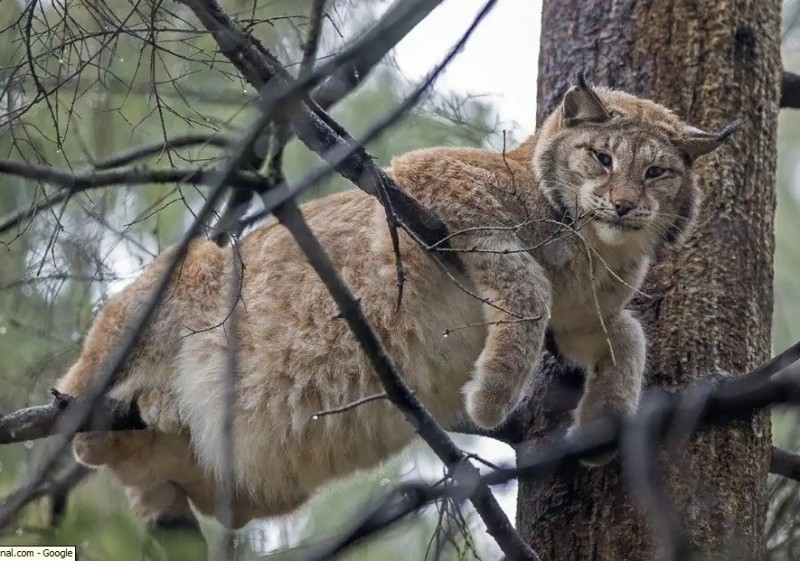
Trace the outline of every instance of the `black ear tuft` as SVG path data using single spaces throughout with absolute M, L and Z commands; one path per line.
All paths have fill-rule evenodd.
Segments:
M 715 134 L 706 132 L 692 127 L 688 127 L 685 133 L 675 141 L 676 146 L 684 153 L 688 156 L 690 162 L 692 162 L 697 158 L 709 153 L 721 146 L 730 136 L 744 128 L 744 121 L 741 119 L 735 119 L 727 125 L 719 132 Z
M 577 76 L 577 84 L 572 86 L 566 93 L 562 102 L 562 112 L 567 126 L 572 126 L 583 123 L 599 123 L 607 121 L 611 118 L 610 113 L 592 86 L 587 82 L 585 71 L 581 70 Z
M 732 135 L 737 132 L 743 130 L 744 126 L 744 120 L 740 118 L 736 118 L 722 129 L 718 134 L 716 140 L 719 142 L 723 142 Z

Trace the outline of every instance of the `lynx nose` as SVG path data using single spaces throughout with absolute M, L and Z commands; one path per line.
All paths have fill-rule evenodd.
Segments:
M 614 202 L 614 207 L 617 214 L 621 217 L 626 215 L 633 209 L 634 205 L 633 203 L 627 200 L 622 199 Z

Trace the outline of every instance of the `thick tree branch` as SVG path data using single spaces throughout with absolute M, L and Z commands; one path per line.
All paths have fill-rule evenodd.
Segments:
M 489 431 L 476 427 L 467 417 L 462 417 L 446 428 L 450 431 L 459 433 L 492 438 L 513 446 L 526 447 L 522 441 L 524 437 L 524 428 L 529 420 L 524 417 L 530 409 L 524 401 L 514 412 L 506 423 L 497 429 Z M 741 378 L 738 383 L 756 384 L 767 382 L 774 376 L 800 360 L 800 342 L 797 342 Z M 800 481 L 800 455 L 773 446 L 769 473 Z M 555 384 L 549 389 L 558 395 L 550 395 L 545 397 L 554 413 L 570 410 L 575 404 L 578 396 L 576 388 L 569 387 L 565 384 L 561 387 Z M 674 398 L 680 399 L 683 394 L 677 393 Z
M 55 398 L 50 404 L 26 408 L 0 417 L 0 444 L 18 443 L 43 438 L 61 433 L 63 423 L 58 423 L 81 403 L 75 397 L 51 390 Z M 146 428 L 136 407 L 124 407 L 120 404 L 105 398 L 92 407 L 92 415 L 84 420 L 78 427 L 78 432 L 97 430 L 138 430 Z
M 800 75 L 790 72 L 784 71 L 782 75 L 781 95 L 779 105 L 782 108 L 800 108 Z
M 800 482 L 800 454 L 790 452 L 774 446 L 773 445 L 771 453 L 770 468 L 770 473 Z
M 348 65 L 344 65 L 315 89 L 311 96 L 314 101 L 321 109 L 326 110 L 338 103 L 361 84 L 363 80 L 378 63 L 379 59 L 368 59 L 364 58 L 355 61 Z M 231 192 L 221 217 L 215 226 L 216 231 L 212 239 L 219 245 L 225 245 L 228 241 L 231 234 L 238 236 L 253 221 L 258 220 L 265 215 L 259 212 L 259 217 L 254 217 L 245 222 L 244 217 L 252 202 L 252 191 L 239 189 Z M 259 169 L 263 166 L 267 151 L 263 150 L 264 157 L 256 157 L 252 163 L 253 169 Z M 288 143 L 294 136 L 294 132 L 286 129 L 284 142 Z M 308 75 L 301 72 L 301 77 Z M 268 176 L 270 180 L 276 179 Z

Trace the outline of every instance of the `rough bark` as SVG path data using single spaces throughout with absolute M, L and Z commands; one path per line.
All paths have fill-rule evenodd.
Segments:
M 669 255 L 651 271 L 644 288 L 649 297 L 635 303 L 646 326 L 649 343 L 649 383 L 676 390 L 712 372 L 744 373 L 769 357 L 772 304 L 772 274 L 776 123 L 781 80 L 779 43 L 780 1 L 772 0 L 544 0 L 539 68 L 539 119 L 551 111 L 579 70 L 585 69 L 594 82 L 630 91 L 666 104 L 692 124 L 716 131 L 734 116 L 746 119 L 746 131 L 697 166 L 706 198 L 696 232 L 679 253 Z M 770 426 L 766 412 L 746 421 L 706 431 L 682 446 L 678 457 L 661 458 L 678 523 L 694 548 L 724 559 L 764 559 L 765 487 L 770 455 Z M 520 481 L 517 526 L 544 560 L 586 559 L 635 561 L 658 558 L 659 546 L 642 508 L 632 498 L 620 474 L 619 460 L 602 469 L 576 468 L 545 482 Z M 540 438 L 564 427 L 565 418 L 533 399 L 539 405 L 532 411 L 526 437 Z M 538 395 L 548 394 L 564 373 L 550 360 L 539 374 Z

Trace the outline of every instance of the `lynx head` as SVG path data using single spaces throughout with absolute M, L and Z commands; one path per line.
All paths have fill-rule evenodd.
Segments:
M 560 106 L 546 120 L 539 133 L 533 163 L 540 187 L 553 207 L 573 220 L 586 220 L 601 243 L 637 247 L 644 251 L 652 251 L 662 245 L 678 245 L 695 218 L 702 197 L 693 178 L 692 167 L 696 159 L 713 151 L 742 126 L 740 121 L 734 121 L 717 134 L 711 134 L 685 124 L 673 112 L 658 104 L 626 93 L 588 85 L 581 74 L 577 84 L 567 91 Z

